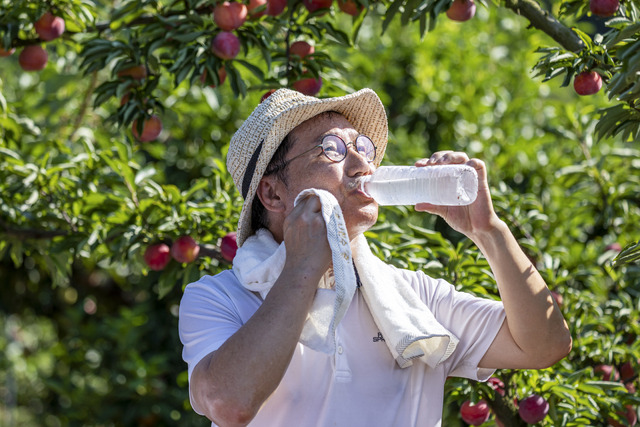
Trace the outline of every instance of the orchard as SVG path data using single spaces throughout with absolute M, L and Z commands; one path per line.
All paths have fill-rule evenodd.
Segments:
M 177 329 L 178 308 L 184 285 L 230 268 L 237 249 L 235 230 L 242 202 L 224 165 L 230 137 L 256 105 L 280 87 L 287 87 L 320 97 L 341 95 L 367 86 L 378 92 L 389 114 L 389 143 L 383 164 L 409 164 L 440 149 L 460 150 L 486 161 L 495 207 L 546 280 L 571 329 L 574 344 L 570 355 L 547 370 L 497 370 L 489 381 L 480 383 L 452 377 L 447 380 L 443 426 L 626 426 L 638 423 L 640 358 L 640 6 L 639 0 L 494 1 L 466 0 L 316 0 L 186 1 L 142 0 L 95 2 L 84 0 L 20 1 L 0 0 L 0 269 L 4 285 L 0 287 L 0 426 L 128 425 L 211 425 L 191 410 Z M 400 268 L 420 269 L 486 299 L 500 297 L 486 261 L 476 247 L 437 218 L 416 212 L 410 207 L 381 207 L 378 224 L 366 234 L 375 254 Z

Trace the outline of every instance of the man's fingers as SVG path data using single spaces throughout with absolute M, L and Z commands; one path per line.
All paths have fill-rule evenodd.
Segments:
M 463 152 L 456 152 L 449 150 L 434 152 L 431 157 L 423 159 L 418 160 L 415 164 L 415 166 L 419 167 L 436 165 L 451 164 L 462 164 L 469 161 L 469 158 L 467 154 Z
M 433 214 L 440 215 L 445 211 L 447 207 L 445 206 L 441 206 L 428 203 L 424 202 L 422 202 L 415 205 L 415 210 L 421 212 L 427 212 Z
M 301 197 L 290 214 L 297 216 L 306 211 L 320 212 L 321 208 L 320 198 L 314 194 L 310 193 Z
M 486 167 L 484 161 L 481 160 L 476 158 L 474 158 L 467 161 L 466 164 L 474 168 L 478 174 L 478 178 L 480 182 L 481 182 L 486 179 Z
M 314 194 L 307 194 L 299 201 L 298 205 L 302 211 L 320 212 L 322 207 L 320 200 L 318 196 Z
M 435 162 L 435 164 L 461 164 L 466 162 L 470 159 L 467 154 L 463 152 L 444 152 Z
M 299 227 L 304 225 L 308 226 L 317 227 L 324 225 L 324 220 L 321 214 L 322 206 L 319 197 L 313 194 L 309 194 L 300 199 L 285 221 L 285 227 L 295 226 Z

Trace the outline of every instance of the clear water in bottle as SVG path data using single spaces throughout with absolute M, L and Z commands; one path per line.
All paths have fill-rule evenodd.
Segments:
M 467 165 L 440 165 L 423 167 L 407 166 L 381 166 L 372 175 L 364 177 L 361 182 L 361 189 L 380 205 L 414 205 L 418 203 L 425 202 L 437 205 L 452 206 L 470 205 L 477 197 L 478 180 L 475 169 Z

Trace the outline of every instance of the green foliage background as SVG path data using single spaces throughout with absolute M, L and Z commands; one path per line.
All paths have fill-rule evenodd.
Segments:
M 81 77 L 80 45 L 56 44 L 49 48 L 54 59 L 41 73 L 22 73 L 15 57 L 0 58 L 0 275 L 0 350 L 0 425 L 66 426 L 71 425 L 209 425 L 189 408 L 186 371 L 177 334 L 177 310 L 183 287 L 198 277 L 230 268 L 216 253 L 220 238 L 234 229 L 242 202 L 225 168 L 224 159 L 231 134 L 255 106 L 266 89 L 250 69 L 237 67 L 249 89 L 246 97 L 236 98 L 229 83 L 213 89 L 185 80 L 175 87 L 169 75 L 160 74 L 155 95 L 163 107 L 164 132 L 158 142 L 140 144 L 108 118 L 120 107 L 114 97 L 92 110 L 93 92 L 108 70 Z M 394 21 L 381 36 L 383 21 L 373 15 L 363 21 L 355 49 L 326 39 L 315 48 L 336 64 L 335 70 L 326 70 L 322 97 L 364 87 L 376 89 L 388 110 L 391 137 L 384 164 L 408 164 L 439 149 L 462 150 L 487 162 L 496 207 L 551 287 L 563 297 L 562 309 L 574 335 L 574 351 L 553 368 L 537 371 L 500 371 L 510 400 L 538 392 L 551 402 L 551 411 L 541 425 L 605 425 L 628 405 L 637 409 L 640 399 L 620 382 L 605 382 L 593 369 L 600 364 L 620 365 L 630 361 L 637 371 L 640 354 L 640 272 L 637 262 L 624 262 L 624 253 L 633 258 L 640 217 L 640 159 L 637 144 L 616 138 L 594 140 L 594 110 L 610 105 L 604 94 L 581 98 L 555 80 L 543 83 L 531 70 L 541 57 L 534 49 L 554 44 L 543 34 L 526 28 L 527 22 L 504 9 L 479 7 L 476 17 L 463 25 L 443 20 L 421 40 L 419 26 Z M 393 264 L 444 277 L 461 289 L 494 299 L 498 292 L 487 264 L 475 247 L 437 219 L 400 206 L 381 209 L 380 222 L 367 234 L 377 254 Z M 145 246 L 158 241 L 170 241 L 187 233 L 202 243 L 205 256 L 186 266 L 172 261 L 163 272 L 148 272 L 141 259 Z M 448 382 L 444 426 L 462 425 L 457 411 L 465 399 L 500 399 L 488 385 L 453 379 Z M 334 25 L 349 35 L 352 21 L 337 14 Z M 621 256 L 614 243 L 628 248 Z M 637 374 L 628 383 L 639 387 Z M 519 425 L 515 416 L 504 425 Z M 594 30 L 585 22 L 583 31 Z

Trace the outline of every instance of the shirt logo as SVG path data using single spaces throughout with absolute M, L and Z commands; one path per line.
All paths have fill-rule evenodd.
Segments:
M 378 332 L 377 336 L 373 337 L 373 342 L 377 342 L 381 341 L 385 342 L 385 340 L 380 332 Z

